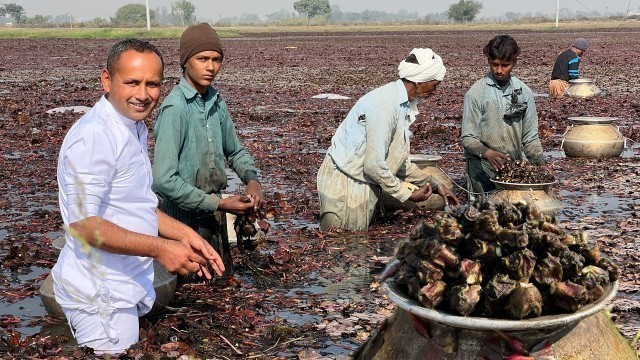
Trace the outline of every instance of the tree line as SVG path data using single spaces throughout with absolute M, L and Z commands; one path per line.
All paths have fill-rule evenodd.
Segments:
M 329 0 L 300 0 L 292 2 L 293 12 L 282 10 L 269 14 L 262 18 L 254 14 L 247 14 L 237 17 L 221 18 L 216 21 L 212 19 L 196 19 L 196 7 L 190 0 L 176 0 L 168 7 L 162 6 L 150 11 L 150 18 L 153 26 L 188 26 L 198 21 L 204 21 L 220 25 L 257 25 L 264 24 L 293 25 L 339 23 L 351 24 L 358 23 L 384 23 L 409 22 L 413 23 L 470 22 L 475 21 L 483 6 L 480 1 L 470 0 L 462 0 L 450 5 L 446 12 L 419 16 L 418 13 L 401 10 L 394 14 L 380 11 L 344 12 L 337 6 L 330 4 Z M 0 16 L 4 17 L 6 23 L 9 19 L 19 26 L 34 26 L 38 27 L 55 26 L 72 23 L 76 26 L 97 27 L 146 27 L 146 5 L 137 3 L 127 4 L 117 9 L 115 15 L 107 19 L 100 17 L 78 23 L 71 14 L 52 16 L 36 15 L 32 17 L 26 16 L 24 8 L 16 3 L 8 3 L 0 5 Z M 539 14 L 506 12 L 499 20 L 516 21 L 522 18 L 548 20 L 544 14 Z M 596 12 L 583 13 L 579 12 L 575 13 L 569 9 L 561 8 L 560 13 L 562 19 L 574 19 L 600 17 Z

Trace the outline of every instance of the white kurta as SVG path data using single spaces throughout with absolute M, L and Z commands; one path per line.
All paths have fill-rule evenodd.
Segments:
M 104 96 L 93 108 L 73 125 L 64 139 L 58 161 L 58 176 L 60 209 L 65 226 L 88 217 L 97 216 L 133 232 L 154 236 L 158 236 L 157 198 L 151 189 L 152 181 L 151 166 L 147 149 L 147 129 L 144 122 L 135 122 L 120 115 Z M 107 321 L 113 309 L 138 308 L 141 316 L 150 310 L 155 299 L 152 258 L 115 254 L 96 249 L 75 238 L 67 231 L 65 235 L 66 243 L 52 272 L 56 300 L 63 308 L 83 310 L 87 312 L 100 314 L 107 334 L 113 333 Z
M 438 181 L 409 161 L 410 140 L 412 136 L 409 128 L 418 113 L 415 103 L 409 102 L 405 87 L 401 79 L 373 90 L 358 100 L 336 131 L 326 157 L 318 173 L 317 184 L 321 207 L 321 225 L 322 229 L 337 228 L 349 230 L 366 230 L 373 216 L 381 191 L 385 192 L 401 202 L 405 201 L 412 195 L 412 189 L 406 186 L 406 181 L 421 186 L 429 182 L 434 189 L 439 185 Z

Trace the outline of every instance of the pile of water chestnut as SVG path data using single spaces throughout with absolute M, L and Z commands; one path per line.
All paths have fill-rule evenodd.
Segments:
M 572 313 L 601 298 L 620 274 L 619 267 L 609 258 L 603 256 L 597 245 L 587 246 L 587 233 L 580 231 L 568 231 L 559 226 L 552 217 L 544 214 L 533 204 L 525 203 L 493 202 L 486 198 L 481 198 L 471 204 L 436 214 L 432 221 L 425 220 L 413 227 L 407 240 L 400 244 L 396 252 L 399 267 L 393 279 L 398 289 L 427 308 L 442 310 L 460 315 L 512 319 L 522 319 L 562 313 Z

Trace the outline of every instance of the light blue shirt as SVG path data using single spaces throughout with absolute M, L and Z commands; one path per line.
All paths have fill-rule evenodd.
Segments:
M 412 191 L 402 185 L 402 181 L 396 175 L 402 170 L 407 174 L 418 169 L 416 165 L 409 162 L 408 157 L 411 134 L 409 127 L 414 120 L 418 110 L 409 102 L 406 89 L 402 81 L 398 80 L 382 86 L 369 92 L 359 99 L 339 126 L 332 140 L 332 144 L 327 153 L 341 171 L 352 178 L 380 186 L 383 191 L 404 202 L 411 195 Z

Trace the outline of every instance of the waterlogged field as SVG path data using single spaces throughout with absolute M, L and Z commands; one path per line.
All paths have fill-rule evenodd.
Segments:
M 129 351 L 132 356 L 147 354 L 176 356 L 189 353 L 203 358 L 345 358 L 354 352 L 395 308 L 378 287 L 374 277 L 393 255 L 394 246 L 425 213 L 385 214 L 367 233 L 319 232 L 315 176 L 335 129 L 357 99 L 371 89 L 396 79 L 396 65 L 414 47 L 430 47 L 443 57 L 448 70 L 437 95 L 424 104 L 414 128 L 413 153 L 440 154 L 443 158 L 439 163 L 456 184 L 464 185 L 464 166 L 459 137 L 463 95 L 468 88 L 488 70 L 481 47 L 498 32 L 487 29 L 480 31 L 392 31 L 301 33 L 256 33 L 225 41 L 225 61 L 215 84 L 225 97 L 242 141 L 257 161 L 266 196 L 276 213 L 267 241 L 256 253 L 243 257 L 236 253 L 237 277 L 227 283 L 193 284 L 180 287 L 170 308 L 164 314 L 142 320 L 141 341 Z M 622 266 L 620 290 L 610 309 L 613 320 L 630 342 L 639 330 L 640 216 L 640 147 L 640 104 L 638 87 L 640 35 L 636 29 L 611 29 L 600 30 L 510 32 L 524 49 L 514 72 L 536 92 L 542 141 L 558 182 L 553 189 L 565 205 L 557 219 L 568 228 L 587 230 L 590 244 L 599 243 L 605 253 Z M 57 259 L 57 251 L 50 244 L 63 233 L 57 203 L 56 164 L 59 147 L 67 130 L 80 115 L 72 112 L 48 113 L 51 109 L 67 106 L 92 106 L 102 94 L 98 78 L 109 48 L 116 40 L 62 39 L 0 39 L 0 260 L 0 355 L 43 358 L 59 355 L 76 358 L 93 356 L 73 349 L 64 322 L 47 316 L 38 297 L 38 287 Z M 628 138 L 626 150 L 619 159 L 591 160 L 564 157 L 559 147 L 570 116 L 614 116 L 621 132 Z M 604 94 L 596 99 L 550 99 L 545 96 L 554 57 L 578 36 L 588 38 L 590 46 L 581 66 L 581 76 L 594 79 Z M 167 66 L 164 95 L 179 81 L 178 39 L 152 40 L 163 52 Z M 313 98 L 320 94 L 339 94 L 349 99 Z M 458 188 L 458 196 L 466 202 L 466 195 Z

